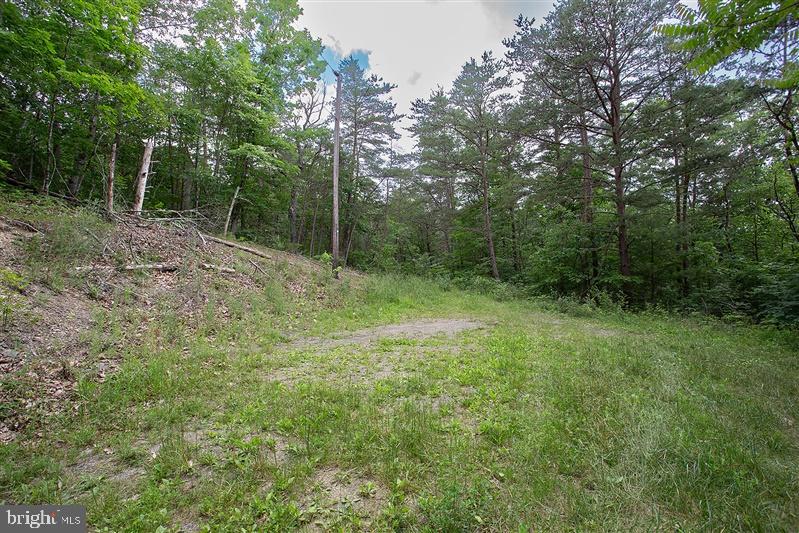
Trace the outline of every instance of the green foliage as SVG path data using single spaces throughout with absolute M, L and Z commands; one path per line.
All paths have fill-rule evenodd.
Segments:
M 29 282 L 25 277 L 18 273 L 7 268 L 0 268 L 0 283 L 11 289 L 21 292 L 25 290 Z
M 412 104 L 409 130 L 417 144 L 410 154 L 395 149 L 400 132 L 393 84 L 370 72 L 352 56 L 341 61 L 340 250 L 345 267 L 435 278 L 442 287 L 464 288 L 502 298 L 521 293 L 587 303 L 643 309 L 658 307 L 782 324 L 793 323 L 793 280 L 790 270 L 799 253 L 799 143 L 796 128 L 796 6 L 755 0 L 701 1 L 696 11 L 661 0 L 560 0 L 542 22 L 519 18 L 504 62 L 487 52 L 464 63 L 450 89 L 439 88 Z M 0 172 L 15 182 L 97 205 L 103 200 L 114 152 L 116 209 L 130 205 L 145 139 L 156 139 L 144 209 L 188 211 L 210 231 L 221 229 L 230 214 L 230 236 L 328 260 L 330 251 L 333 99 L 322 81 L 321 42 L 296 26 L 301 10 L 296 0 L 207 0 L 183 2 L 23 0 L 0 5 Z M 36 276 L 61 287 L 68 269 L 96 253 L 89 237 L 50 220 L 45 237 L 36 236 L 27 256 Z M 30 221 L 47 209 L 37 201 L 28 215 L 15 207 L 5 215 Z M 2 195 L 19 199 L 18 189 L 2 186 Z M 491 275 L 504 283 L 480 280 Z
M 797 50 L 795 43 L 799 7 L 789 2 L 773 2 L 766 0 L 726 0 L 722 1 L 699 1 L 697 10 L 678 3 L 674 11 L 680 22 L 661 26 L 660 32 L 677 40 L 682 48 L 694 52 L 689 64 L 701 72 L 708 71 L 733 55 L 759 52 L 768 54 L 775 41 L 785 38 L 795 42 L 788 50 L 787 61 L 778 75 L 765 80 L 776 88 L 787 89 L 799 86 L 799 69 L 797 65 Z

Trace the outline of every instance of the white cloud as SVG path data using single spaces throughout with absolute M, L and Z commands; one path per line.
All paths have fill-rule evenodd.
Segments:
M 528 16 L 540 17 L 551 8 L 551 1 L 491 0 L 299 0 L 304 12 L 297 25 L 309 29 L 314 36 L 321 37 L 324 44 L 344 56 L 355 50 L 369 50 L 370 71 L 397 85 L 393 95 L 399 113 L 408 114 L 412 100 L 427 97 L 437 85 L 449 87 L 463 64 L 471 57 L 478 57 L 484 50 L 493 50 L 497 56 L 505 55 L 502 39 L 513 34 L 515 17 L 521 12 Z M 412 147 L 412 140 L 405 134 L 399 145 L 407 151 Z
M 328 33 L 326 36 L 325 43 L 328 46 L 334 51 L 337 56 L 343 56 L 348 52 L 343 49 L 341 42 L 332 35 Z

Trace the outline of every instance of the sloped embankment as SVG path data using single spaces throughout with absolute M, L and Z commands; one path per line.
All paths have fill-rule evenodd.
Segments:
M 109 221 L 92 212 L 35 197 L 0 200 L 0 371 L 3 375 L 0 396 L 0 442 L 9 442 L 33 420 L 77 408 L 76 390 L 81 380 L 103 381 L 116 370 L 125 354 L 147 337 L 152 325 L 168 314 L 191 326 L 200 324 L 210 312 L 222 320 L 230 317 L 227 302 L 239 295 L 270 290 L 303 299 L 310 295 L 323 302 L 328 296 L 324 284 L 316 283 L 328 270 L 322 263 L 280 251 L 257 249 L 258 255 L 222 244 L 218 239 L 202 234 L 193 222 L 182 218 L 152 220 L 118 215 Z

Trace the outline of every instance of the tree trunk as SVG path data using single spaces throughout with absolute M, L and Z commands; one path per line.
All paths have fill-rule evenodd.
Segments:
M 154 149 L 154 137 L 147 140 L 144 150 L 141 166 L 137 178 L 134 199 L 133 213 L 137 215 L 141 215 L 149 172 L 152 153 Z
M 290 236 L 290 241 L 293 245 L 299 242 L 299 237 L 297 220 L 298 208 L 298 200 L 299 192 L 296 185 L 291 188 L 289 212 Z
M 230 218 L 232 223 L 231 232 L 235 234 L 242 228 L 244 228 L 245 216 L 244 210 L 242 205 L 240 202 L 237 208 L 235 206 L 232 212 L 235 215 Z M 249 157 L 244 155 L 242 165 L 242 173 L 239 181 L 238 188 L 243 188 L 245 185 L 248 177 L 249 169 Z
M 230 204 L 224 228 L 223 236 L 227 239 L 227 235 L 232 213 L 235 205 L 236 200 L 240 190 L 240 186 L 237 186 Z
M 500 280 L 500 276 L 498 271 L 491 220 L 491 216 L 489 195 L 488 178 L 486 164 L 486 143 L 481 134 L 482 155 L 481 153 L 481 181 L 483 205 L 484 224 L 484 228 L 490 260 L 492 275 L 496 280 Z
M 619 271 L 624 276 L 631 276 L 631 271 L 626 216 L 626 206 L 621 172 L 619 168 L 614 169 L 615 192 L 616 198 L 617 230 L 619 265 Z
M 689 231 L 687 219 L 688 206 L 687 205 L 687 194 L 685 194 L 691 180 L 689 172 L 684 172 L 682 179 L 682 184 L 681 188 L 683 192 L 682 196 L 681 217 L 679 224 L 680 232 L 681 258 L 681 284 L 683 296 L 687 296 L 689 292 L 688 267 L 689 267 L 688 255 L 689 251 Z
M 353 240 L 355 225 L 354 221 L 349 225 L 346 244 L 343 261 L 343 265 L 348 265 L 348 260 Z
M 723 230 L 724 228 L 725 245 L 727 253 L 731 255 L 735 252 L 734 251 L 731 240 L 730 231 L 731 220 L 730 219 L 731 203 L 729 183 L 726 182 L 723 187 L 724 196 L 723 201 L 724 213 Z
M 583 173 L 582 184 L 582 212 L 581 214 L 582 222 L 588 225 L 592 224 L 594 219 L 593 212 L 593 192 L 594 187 L 593 183 L 588 141 L 587 131 L 584 125 L 580 129 L 582 160 Z
M 521 273 L 522 267 L 521 256 L 518 241 L 518 231 L 516 223 L 516 217 L 514 205 L 511 204 L 510 214 L 511 226 L 511 239 L 513 259 L 514 269 L 517 274 Z
M 195 148 L 193 171 L 184 173 L 181 195 L 181 210 L 191 210 L 193 207 L 194 181 L 199 167 L 199 158 L 200 142 L 198 138 Z M 189 148 L 187 146 L 187 153 Z
M 593 286 L 593 282 L 598 275 L 598 256 L 594 240 L 594 231 L 593 227 L 594 219 L 593 199 L 594 193 L 594 186 L 591 163 L 590 146 L 587 127 L 587 119 L 584 110 L 580 115 L 580 140 L 582 167 L 582 204 L 581 221 L 586 225 L 588 232 L 588 244 L 589 248 L 588 257 L 582 260 L 588 264 L 587 292 Z M 580 90 L 580 105 L 582 105 L 582 90 Z
M 69 196 L 76 198 L 82 184 L 89 159 L 89 155 L 85 147 L 82 147 L 75 160 L 75 168 L 70 178 L 68 185 Z M 92 106 L 92 112 L 90 122 L 88 143 L 90 147 L 95 143 L 97 128 L 98 115 L 96 111 L 98 96 L 95 91 Z
M 120 136 L 118 129 L 114 135 L 114 139 L 111 147 L 111 151 L 108 176 L 106 186 L 105 208 L 108 213 L 113 213 L 114 209 L 114 196 L 115 174 L 117 153 Z
M 625 186 L 623 173 L 624 169 L 621 127 L 621 108 L 622 102 L 620 85 L 621 81 L 615 47 L 612 49 L 613 59 L 613 65 L 611 69 L 612 79 L 610 95 L 610 116 L 611 136 L 615 158 L 613 170 L 614 174 L 614 189 L 617 220 L 619 267 L 620 274 L 626 277 L 631 275 L 631 269 L 629 253 L 628 232 L 626 217 L 626 209 Z
M 57 164 L 55 161 L 53 146 L 53 142 L 55 125 L 55 118 L 56 108 L 55 104 L 57 96 L 56 95 L 56 91 L 54 90 L 50 98 L 47 141 L 47 162 L 45 168 L 45 173 L 43 179 L 41 192 L 45 194 L 49 194 L 52 175 Z
M 345 232 L 347 238 L 343 261 L 344 266 L 348 266 L 348 259 L 354 231 L 355 221 L 355 208 L 353 204 L 354 197 L 353 190 L 357 186 L 359 174 L 359 152 L 360 146 L 358 142 L 359 129 L 358 128 L 358 118 L 356 114 L 353 121 L 353 164 L 352 183 L 347 195 L 347 222 L 345 226 Z
M 319 198 L 318 193 L 316 196 L 313 213 L 310 234 L 309 254 L 314 257 L 314 249 L 316 234 L 317 218 L 319 203 Z

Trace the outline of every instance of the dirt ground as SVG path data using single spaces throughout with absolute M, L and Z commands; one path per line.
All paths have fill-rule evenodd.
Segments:
M 314 337 L 298 339 L 289 344 L 289 349 L 329 349 L 351 344 L 361 346 L 366 346 L 382 339 L 391 339 L 402 338 L 416 340 L 442 335 L 450 337 L 467 330 L 485 328 L 484 323 L 469 319 L 455 319 L 440 318 L 436 319 L 425 319 L 358 330 L 340 336 Z

